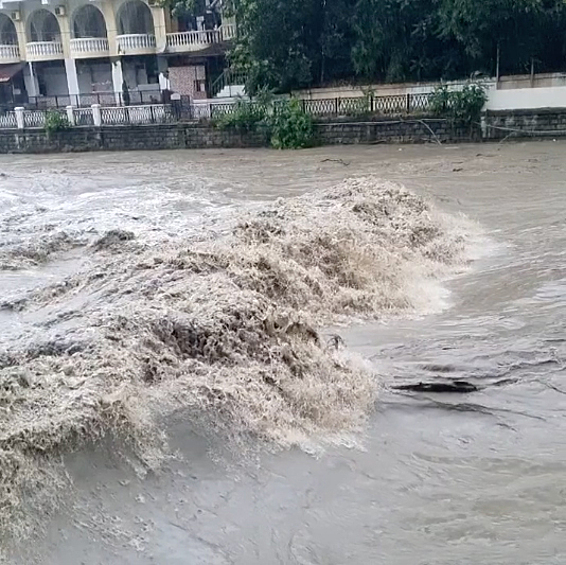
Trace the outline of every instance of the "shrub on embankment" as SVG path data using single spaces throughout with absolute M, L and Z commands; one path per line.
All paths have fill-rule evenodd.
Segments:
M 222 129 L 233 129 L 250 132 L 260 126 L 268 130 L 272 146 L 278 149 L 296 149 L 312 146 L 314 142 L 314 131 L 312 117 L 303 110 L 299 100 L 293 98 L 276 102 L 263 100 L 258 102 L 242 100 L 237 102 L 233 111 L 225 114 L 213 121 L 213 125 Z

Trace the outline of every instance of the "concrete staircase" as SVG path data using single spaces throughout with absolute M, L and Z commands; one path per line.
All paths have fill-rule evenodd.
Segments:
M 210 95 L 214 98 L 227 98 L 242 97 L 246 96 L 245 87 L 246 77 L 241 73 L 234 72 L 233 70 L 228 68 L 224 70 L 222 74 L 212 83 L 210 90 Z
M 230 98 L 245 97 L 246 95 L 245 89 L 245 85 L 225 85 L 215 96 L 215 98 Z

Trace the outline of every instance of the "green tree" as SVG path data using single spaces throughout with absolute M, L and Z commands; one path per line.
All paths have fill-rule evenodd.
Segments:
M 388 81 L 419 80 L 456 77 L 467 71 L 466 62 L 460 45 L 451 37 L 440 38 L 439 29 L 439 0 L 358 0 L 353 21 L 355 36 L 352 54 L 353 60 L 357 73 L 368 78 Z
M 235 17 L 238 23 L 238 40 L 230 56 L 231 64 L 247 74 L 251 92 L 262 86 L 282 91 L 313 85 L 352 75 L 353 70 L 350 57 L 352 36 L 350 21 L 355 0 L 236 0 L 234 4 Z
M 285 92 L 297 88 L 324 84 L 343 79 L 351 81 L 355 79 L 395 81 L 463 78 L 479 71 L 488 74 L 495 72 L 499 53 L 502 72 L 529 72 L 532 64 L 537 71 L 564 70 L 566 58 L 566 4 L 564 0 L 231 0 L 238 24 L 239 37 L 230 57 L 232 65 L 247 73 L 250 93 L 263 86 Z M 169 0 L 189 2 L 195 0 Z
M 475 0 L 441 0 L 438 11 L 439 29 L 440 35 L 444 40 L 455 39 L 470 59 L 470 66 L 475 65 L 477 70 L 494 73 L 497 62 L 498 52 L 504 72 L 525 72 L 533 60 L 548 61 L 553 58 L 552 53 L 556 53 L 556 44 L 560 45 L 559 51 L 563 54 L 564 39 L 557 39 L 565 35 L 564 22 L 565 6 L 563 0 L 483 0 L 479 2 Z M 554 49 L 549 50 L 547 46 L 555 44 Z

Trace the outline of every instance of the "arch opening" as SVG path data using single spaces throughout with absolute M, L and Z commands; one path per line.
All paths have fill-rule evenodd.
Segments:
M 40 9 L 33 13 L 29 19 L 28 38 L 30 42 L 51 42 L 60 41 L 61 33 L 57 19 L 54 14 L 45 9 Z
M 17 45 L 18 41 L 17 32 L 15 26 L 13 22 L 8 16 L 4 14 L 0 14 L 0 45 Z
M 100 9 L 90 4 L 79 7 L 73 16 L 72 33 L 72 37 L 77 39 L 82 38 L 107 38 L 107 29 L 104 17 Z
M 149 6 L 140 0 L 130 0 L 122 5 L 118 13 L 117 20 L 118 35 L 145 34 L 154 35 L 154 26 L 153 17 Z

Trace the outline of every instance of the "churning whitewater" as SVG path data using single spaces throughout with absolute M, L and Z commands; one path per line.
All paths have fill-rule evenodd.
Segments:
M 92 258 L 89 267 L 63 281 L 2 302 L 3 311 L 34 312 L 35 326 L 0 350 L 0 527 L 4 533 L 23 537 L 35 524 L 21 504 L 55 505 L 57 489 L 65 482 L 55 465 L 57 455 L 108 435 L 126 441 L 147 466 L 157 465 L 166 448 L 159 424 L 165 415 L 184 408 L 204 415 L 222 428 L 252 435 L 280 446 L 337 441 L 362 429 L 376 398 L 379 381 L 365 363 L 347 352 L 338 336 L 324 339 L 318 331 L 327 324 L 425 313 L 441 307 L 439 281 L 467 267 L 478 228 L 465 218 L 444 214 L 402 186 L 368 177 L 348 180 L 332 188 L 277 202 L 232 220 L 230 231 L 214 238 L 184 237 L 147 244 L 128 231 L 113 230 L 95 240 L 59 234 L 42 242 L 11 243 L 0 249 L 0 269 L 19 270 L 79 247 Z

